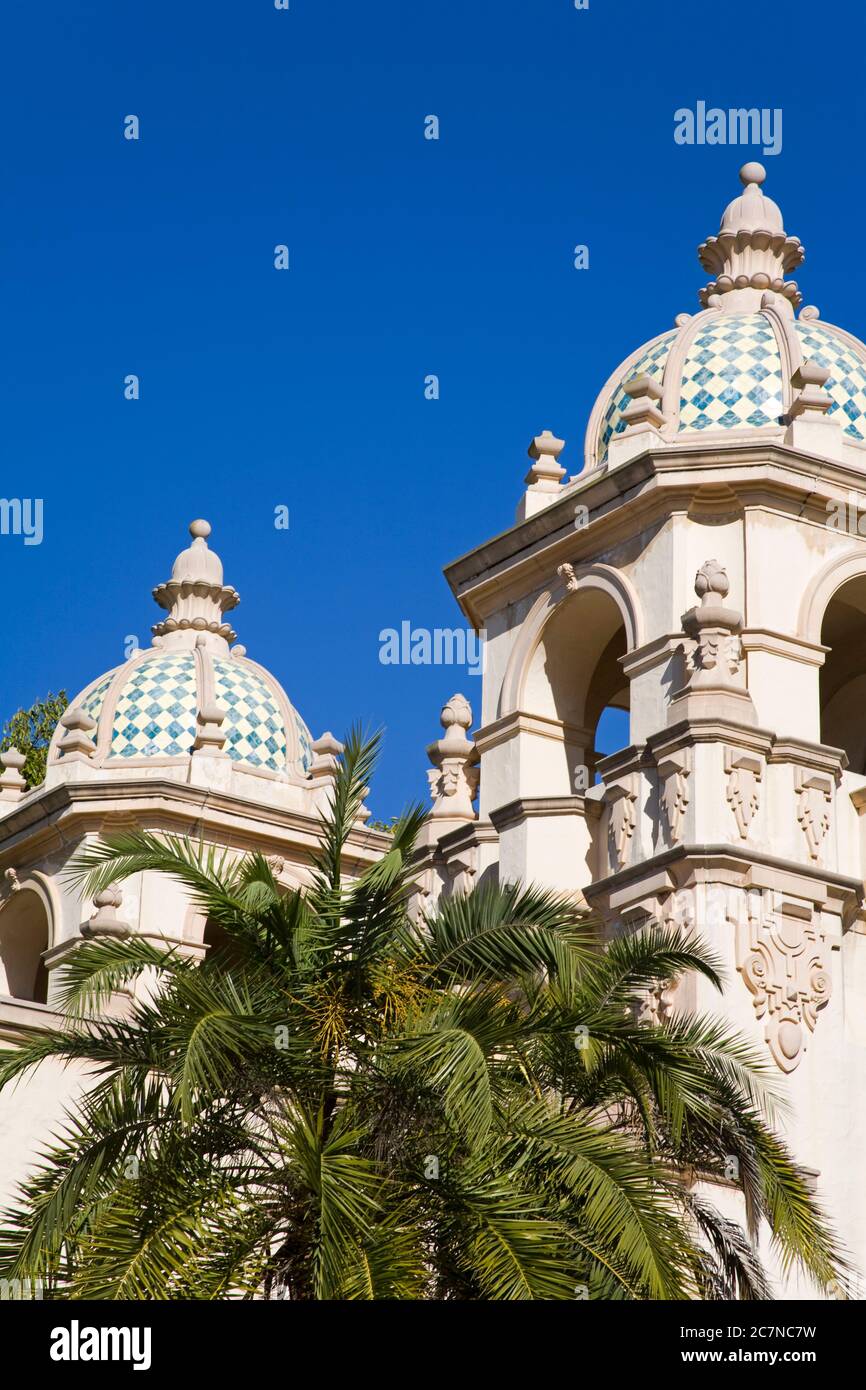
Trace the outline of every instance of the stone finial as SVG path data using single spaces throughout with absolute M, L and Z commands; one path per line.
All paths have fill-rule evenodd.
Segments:
M 807 359 L 792 373 L 791 382 L 793 400 L 783 421 L 787 426 L 784 442 L 791 447 L 841 462 L 847 457 L 848 446 L 840 422 L 844 423 L 843 412 L 832 412 L 833 400 L 824 388 L 831 375 L 830 371 L 814 359 Z
M 22 774 L 26 761 L 25 755 L 13 748 L 0 752 L 0 761 L 5 769 L 0 777 L 0 801 L 11 802 L 17 802 L 24 794 L 26 790 L 26 782 Z
M 208 548 L 207 540 L 211 533 L 211 525 L 206 521 L 198 518 L 188 526 L 193 543 L 178 555 L 174 563 L 170 580 L 157 586 L 152 593 L 158 605 L 168 611 L 169 616 L 151 629 L 155 638 L 161 639 L 161 646 L 190 647 L 195 634 L 205 634 L 208 645 L 225 652 L 236 637 L 234 630 L 223 619 L 223 614 L 236 607 L 240 600 L 237 590 L 223 584 L 223 567 L 219 556 Z
M 737 610 L 724 605 L 730 589 L 729 578 L 723 566 L 715 559 L 704 561 L 696 575 L 693 587 L 700 602 L 682 616 L 683 631 L 691 641 L 686 653 L 686 668 L 684 685 L 673 693 L 668 710 L 668 724 L 696 716 L 729 718 L 741 723 L 755 724 L 756 720 L 754 707 L 746 689 L 741 646 L 742 614 Z
M 61 718 L 60 722 L 66 732 L 58 743 L 58 753 L 65 758 L 71 758 L 74 754 L 89 760 L 95 756 L 96 748 L 92 735 L 97 726 L 95 721 L 82 706 L 76 706 L 65 711 Z
M 830 378 L 831 372 L 815 360 L 807 359 L 796 369 L 791 378 L 795 394 L 788 413 L 791 419 L 803 416 L 809 419 L 820 419 L 831 409 L 833 402 L 829 394 L 822 389 Z
M 87 922 L 83 923 L 80 930 L 82 936 L 89 939 L 101 937 L 124 939 L 131 934 L 131 927 L 119 917 L 118 910 L 122 903 L 122 892 L 114 885 L 94 895 L 93 902 L 96 910 Z
M 719 296 L 725 308 L 758 310 L 763 292 L 773 291 L 789 313 L 801 303 L 801 296 L 796 282 L 785 280 L 785 274 L 799 266 L 804 260 L 805 252 L 798 238 L 786 234 L 780 208 L 764 195 L 761 186 L 767 177 L 765 167 L 757 162 L 749 162 L 739 170 L 744 192 L 729 204 L 723 215 L 718 235 L 708 237 L 697 250 L 703 268 L 716 278 L 699 292 L 699 300 L 704 308 L 713 307 L 712 300 Z M 725 298 L 731 294 L 730 304 Z
M 472 802 L 477 791 L 479 777 L 477 748 L 467 735 L 472 722 L 471 706 L 462 694 L 455 694 L 443 707 L 440 713 L 440 722 L 444 730 L 444 737 L 428 745 L 427 753 L 434 767 L 427 772 L 433 802 L 432 819 L 474 820 L 476 817 Z
M 561 453 L 565 446 L 565 441 L 554 436 L 550 430 L 544 430 L 530 442 L 528 453 L 533 462 L 525 478 L 527 489 L 518 507 L 517 516 L 519 522 L 550 504 L 561 491 L 566 471 L 558 462 Z
M 534 461 L 525 479 L 526 485 L 535 486 L 547 491 L 558 491 L 566 470 L 558 463 L 559 457 L 565 446 L 565 441 L 554 436 L 550 430 L 544 430 L 540 435 L 533 438 L 528 449 L 528 456 Z
M 226 711 L 213 702 L 202 704 L 196 715 L 197 728 L 194 744 L 194 754 L 227 757 L 225 749 L 226 733 L 221 727 L 226 717 Z
M 660 383 L 645 373 L 632 378 L 625 383 L 624 390 L 630 398 L 629 404 L 622 412 L 622 418 L 627 421 L 626 433 L 633 432 L 640 428 L 648 426 L 658 430 L 664 423 L 664 417 L 658 404 L 662 399 L 663 393 Z
M 730 585 L 726 570 L 715 560 L 708 560 L 701 566 L 696 575 L 694 586 L 695 592 L 703 606 L 725 598 L 729 591 Z
M 312 742 L 311 746 L 314 757 L 310 769 L 309 776 L 314 780 L 326 778 L 332 780 L 338 766 L 338 759 L 344 750 L 344 746 L 330 731 L 326 731 L 317 739 Z

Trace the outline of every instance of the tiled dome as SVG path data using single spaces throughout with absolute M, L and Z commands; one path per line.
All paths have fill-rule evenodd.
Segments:
M 760 185 L 766 176 L 762 166 L 749 163 L 740 172 L 745 191 L 727 207 L 718 236 L 708 238 L 699 249 L 700 262 L 717 277 L 700 292 L 702 312 L 678 315 L 676 326 L 631 354 L 609 379 L 595 405 L 587 430 L 585 467 L 591 469 L 608 464 L 611 443 L 631 427 L 655 429 L 663 442 L 689 444 L 694 435 L 716 434 L 720 439 L 755 430 L 774 431 L 780 439 L 797 408 L 796 396 L 808 384 L 810 407 L 839 422 L 847 442 L 866 443 L 866 344 L 820 319 L 817 310 L 809 306 L 796 315 L 801 299 L 796 283 L 785 278 L 785 272 L 801 263 L 805 255 L 798 239 L 786 235 L 778 207 L 763 195 Z
M 823 388 L 834 401 L 827 414 L 831 417 L 841 410 L 840 420 L 847 435 L 858 440 L 866 440 L 866 346 L 838 330 L 814 320 L 798 320 L 795 326 L 802 345 L 804 355 L 816 361 L 832 373 Z
M 644 373 L 661 383 L 670 348 L 677 336 L 676 328 L 661 335 L 639 350 L 619 372 L 614 387 L 610 391 L 610 383 L 605 389 L 604 396 L 607 403 L 604 408 L 598 443 L 598 463 L 605 463 L 609 443 L 612 436 L 626 430 L 627 422 L 623 413 L 631 399 L 624 388 L 626 382 Z
M 717 315 L 691 340 L 680 372 L 681 388 L 678 431 L 714 428 L 737 429 L 777 425 L 783 412 L 783 381 L 780 349 L 771 324 L 762 313 L 726 316 Z
M 169 618 L 154 627 L 154 645 L 90 684 L 69 707 L 83 712 L 100 766 L 139 766 L 146 760 L 187 760 L 202 743 L 202 726 L 211 730 L 203 742 L 224 752 L 237 766 L 281 777 L 306 777 L 314 760 L 309 730 L 272 674 L 246 656 L 244 647 L 230 647 L 235 635 L 223 620 L 224 613 L 238 602 L 236 592 L 222 584 L 222 562 L 206 545 L 207 523 L 192 523 L 193 544 L 176 559 L 171 581 L 153 591 L 158 602 L 169 611 Z M 60 725 L 49 753 L 50 762 L 62 761 L 64 727 Z

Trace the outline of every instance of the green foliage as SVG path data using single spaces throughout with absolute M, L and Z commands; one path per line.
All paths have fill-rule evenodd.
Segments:
M 21 1189 L 0 1230 L 0 1277 L 42 1280 L 48 1298 L 198 1299 L 285 1294 L 293 1299 L 506 1300 L 764 1298 L 771 1295 L 756 1245 L 759 1227 L 768 1232 L 783 1266 L 797 1263 L 824 1286 L 844 1268 L 833 1234 L 773 1124 L 777 1106 L 762 1057 L 713 1018 L 685 1014 L 655 1025 L 637 1021 L 640 990 L 691 971 L 719 986 L 719 965 L 699 940 L 656 925 L 601 948 L 595 923 L 577 918 L 570 900 L 528 886 L 487 887 L 443 901 L 422 924 L 406 918 L 421 808 L 396 820 L 388 854 L 352 882 L 341 879 L 344 850 L 375 761 L 377 740 L 348 739 L 309 889 L 281 892 L 263 856 L 236 857 L 177 838 L 132 832 L 83 852 L 74 871 L 89 895 L 140 870 L 167 873 L 183 885 L 197 908 L 224 931 L 226 943 L 199 964 L 147 941 L 92 940 L 64 967 L 66 1025 L 0 1055 L 0 1085 L 11 1085 L 48 1057 L 87 1060 L 92 1084 Z M 738 1172 L 745 1223 L 720 1215 L 707 1194 Z M 107 1019 L 99 1007 L 113 990 L 149 981 L 125 1019 Z
M 56 694 L 49 692 L 44 699 L 36 702 L 30 708 L 17 710 L 6 723 L 0 736 L 0 752 L 14 747 L 27 758 L 22 772 L 29 788 L 39 785 L 45 778 L 48 746 L 58 722 L 68 705 L 67 693 L 63 690 Z

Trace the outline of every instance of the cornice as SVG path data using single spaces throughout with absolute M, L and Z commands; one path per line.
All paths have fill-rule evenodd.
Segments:
M 682 886 L 690 869 L 697 867 L 707 869 L 727 866 L 744 888 L 770 886 L 774 874 L 796 884 L 800 895 L 824 907 L 834 901 L 845 917 L 847 927 L 864 896 L 864 882 L 819 866 L 808 866 L 798 861 L 772 855 L 751 846 L 738 846 L 728 843 L 680 843 L 584 886 L 583 891 L 590 904 L 623 890 L 633 888 L 637 897 L 645 883 L 654 892 L 667 876 L 670 881 L 668 892 Z
M 463 612 L 476 627 L 482 627 L 489 614 L 551 580 L 559 563 L 587 564 L 604 556 L 612 547 L 678 512 L 691 511 L 705 499 L 712 509 L 743 510 L 762 507 L 817 522 L 826 509 L 821 502 L 837 502 L 866 487 L 864 469 L 801 452 L 779 441 L 751 439 L 748 443 L 698 441 L 693 445 L 653 446 L 625 464 L 578 477 L 566 487 L 558 501 L 448 564 L 443 572 Z M 575 528 L 575 504 L 586 506 L 590 520 Z M 813 519 L 803 514 L 809 506 L 816 513 Z
M 36 792 L 0 820 L 0 864 L 19 859 L 24 850 L 28 861 L 51 849 L 56 850 L 76 844 L 86 833 L 108 832 L 133 825 L 185 834 L 218 829 L 220 843 L 240 848 L 264 844 L 283 853 L 292 847 L 306 857 L 321 840 L 321 821 L 316 816 L 166 779 L 88 780 L 65 783 Z M 390 846 L 390 837 L 382 832 L 357 828 L 349 833 L 349 859 L 362 865 L 380 857 Z
M 601 812 L 601 803 L 580 794 L 569 796 L 535 797 L 518 798 L 490 812 L 490 820 L 498 833 L 531 819 L 555 816 L 571 815 L 584 819 L 597 819 Z

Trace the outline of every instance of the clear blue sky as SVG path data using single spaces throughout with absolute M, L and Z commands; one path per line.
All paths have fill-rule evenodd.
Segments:
M 852 250 L 863 222 L 863 19 L 858 5 L 789 3 L 783 12 L 596 0 L 582 13 L 568 0 L 365 0 L 292 0 L 288 13 L 263 0 L 193 4 L 5 0 L 2 51 L 2 497 L 44 497 L 45 535 L 41 547 L 0 536 L 5 629 L 0 675 L 3 716 L 54 687 L 77 688 L 121 659 L 126 635 L 145 637 L 157 615 L 149 590 L 167 575 L 191 517 L 205 515 L 242 603 L 236 615 L 240 641 L 277 674 L 316 735 L 361 717 L 387 727 L 387 749 L 371 806 L 381 816 L 425 791 L 426 754 L 442 701 L 459 688 L 478 706 L 478 679 L 458 670 L 380 665 L 378 631 L 391 625 L 452 626 L 459 618 L 440 567 L 512 522 L 532 434 L 549 427 L 568 441 L 563 463 L 578 470 L 587 413 L 606 376 L 629 350 L 694 308 L 704 276 L 693 253 L 738 190 L 737 169 L 759 149 L 675 145 L 673 111 L 696 104 L 782 108 L 784 141 L 765 186 L 808 251 L 799 282 L 827 319 L 866 332 L 866 296 Z M 141 376 L 141 400 L 123 400 L 126 374 Z M 574 244 L 590 246 L 590 270 L 572 268 Z M 290 246 L 291 270 L 274 271 L 275 244 Z M 122 138 L 126 114 L 141 118 L 139 142 Z M 440 376 L 441 399 L 424 400 L 426 374 Z M 439 142 L 422 138 L 427 114 L 441 120 Z M 274 530 L 273 509 L 290 507 L 290 531 Z

